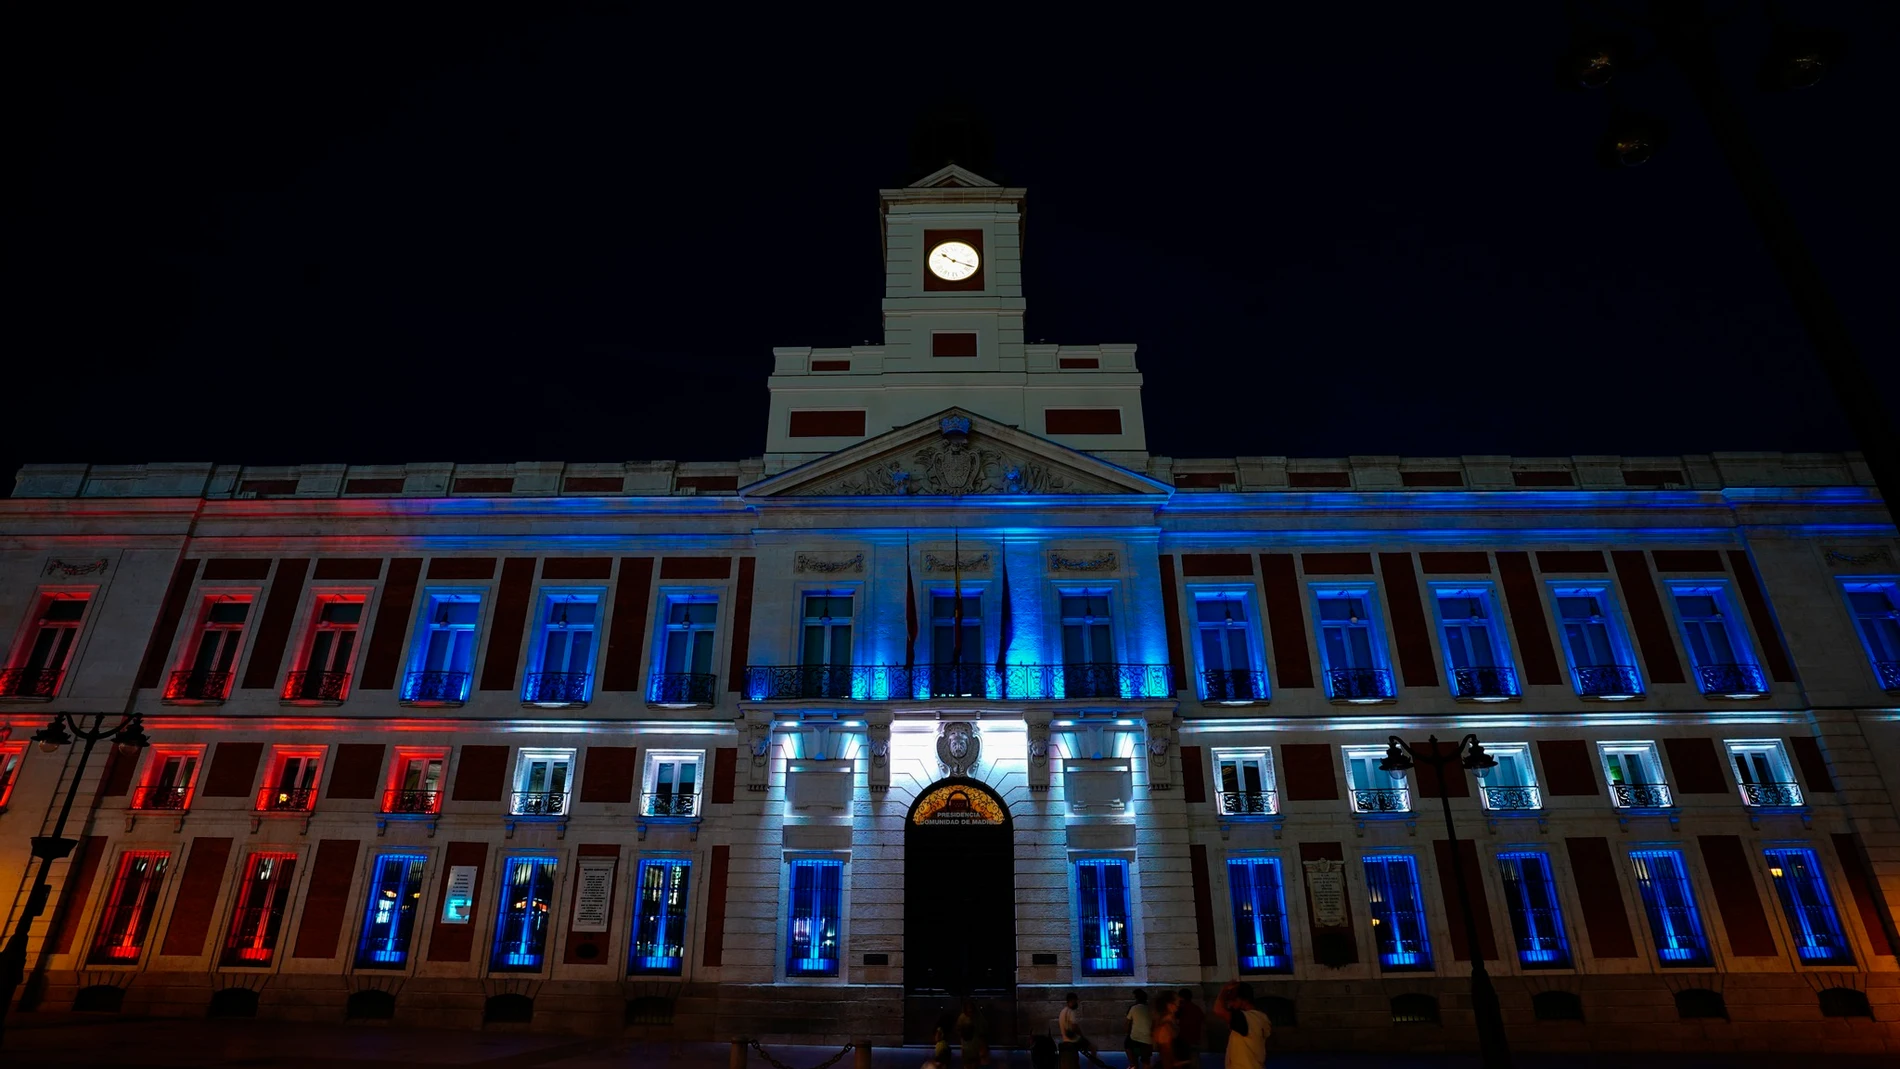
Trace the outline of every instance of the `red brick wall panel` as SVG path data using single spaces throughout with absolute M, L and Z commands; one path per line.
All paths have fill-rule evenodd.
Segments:
M 622 557 L 613 595 L 612 616 L 602 674 L 602 692 L 634 692 L 645 691 L 640 674 L 643 658 L 654 561 L 652 557 Z
M 160 956 L 196 957 L 202 954 L 218 903 L 233 842 L 230 837 L 200 837 L 193 838 L 174 900 L 173 910 L 160 951 Z
M 1209 865 L 1209 854 L 1207 846 L 1202 844 L 1190 844 L 1190 864 L 1199 964 L 1203 967 L 1214 967 L 1218 965 Z
M 488 845 L 482 842 L 450 842 L 445 849 L 427 960 L 434 962 L 468 962 L 482 918 L 481 901 Z M 472 895 L 470 922 L 462 924 L 444 923 L 441 918 L 441 906 L 446 900 L 452 868 L 460 866 L 475 866 L 476 874 Z
M 1439 677 L 1422 603 L 1419 583 L 1410 553 L 1382 553 L 1379 558 L 1388 610 L 1392 624 L 1403 685 L 1409 687 L 1435 687 L 1439 685 Z
M 753 596 L 753 590 L 756 558 L 748 556 L 740 558 L 735 586 L 728 687 L 729 692 L 738 693 L 743 692 L 749 649 Z
M 1712 550 L 1656 550 L 1651 553 L 1656 570 L 1663 572 L 1698 572 L 1721 573 L 1726 571 L 1720 552 Z
M 1181 555 L 1181 574 L 1186 577 L 1251 577 L 1253 573 L 1252 558 L 1246 554 L 1218 554 L 1197 553 Z
M 605 581 L 612 577 L 612 557 L 556 557 L 542 560 L 542 580 L 547 581 Z
M 1779 684 L 1798 681 L 1779 628 L 1765 596 L 1751 559 L 1744 550 L 1729 550 L 1729 556 L 1737 589 L 1752 624 L 1771 678 Z
M 481 689 L 485 691 L 510 691 L 517 687 L 517 670 L 525 631 L 536 562 L 535 558 L 509 557 L 503 563 L 481 677 Z
M 713 750 L 714 764 L 709 800 L 713 804 L 732 804 L 735 798 L 737 747 L 720 747 Z
M 1833 833 L 1832 839 L 1847 887 L 1875 955 L 1891 957 L 1896 955 L 1884 917 L 1883 903 L 1858 844 L 1851 833 Z
M 324 839 L 318 843 L 292 957 L 298 958 L 332 959 L 337 955 L 339 938 L 343 930 L 356 863 L 361 846 L 360 840 Z
M 135 686 L 140 689 L 157 688 L 164 681 L 166 665 L 175 636 L 183 615 L 199 562 L 195 559 L 186 558 L 180 560 L 175 567 L 157 619 L 140 664 Z
M 1442 551 L 1438 552 L 1422 552 L 1418 555 L 1422 570 L 1428 575 L 1459 574 L 1490 574 L 1489 555 L 1482 551 Z
M 256 631 L 242 685 L 244 689 L 275 689 L 310 563 L 308 559 L 287 558 L 278 561 L 275 574 Z
M 794 410 L 789 413 L 788 436 L 794 438 L 823 437 L 857 437 L 865 435 L 866 415 L 865 410 Z
M 466 745 L 460 748 L 452 794 L 453 800 L 463 802 L 492 802 L 501 801 L 504 791 L 510 746 Z
M 1624 906 L 1615 865 L 1608 840 L 1602 837 L 1572 837 L 1565 840 L 1575 882 L 1584 932 L 1593 956 L 1601 959 L 1638 957 L 1634 933 Z
M 702 580 L 725 579 L 731 576 L 733 558 L 724 556 L 706 557 L 666 557 L 661 559 L 660 579 Z
M 707 869 L 707 906 L 706 933 L 703 947 L 702 966 L 717 967 L 723 965 L 723 937 L 727 902 L 730 859 L 730 846 L 715 844 L 712 848 Z
M 584 772 L 578 801 L 586 803 L 624 804 L 632 801 L 637 772 L 637 747 L 591 746 L 586 748 Z
M 83 921 L 85 907 L 103 864 L 107 843 L 106 836 L 88 836 L 82 839 L 69 864 L 69 875 L 63 888 L 51 921 L 53 953 L 58 954 L 70 953 Z
M 1718 754 L 1714 740 L 1703 737 L 1667 738 L 1662 742 L 1672 770 L 1672 785 L 1678 793 L 1686 795 L 1706 795 L 1729 794 L 1732 789 L 1728 776 L 1723 771 L 1723 760 Z
M 199 794 L 208 798 L 248 798 L 252 794 L 264 747 L 261 742 L 220 742 L 215 746 Z
M 322 558 L 317 561 L 314 573 L 315 580 L 348 581 L 374 581 L 382 577 L 383 560 L 379 558 Z
M 1280 746 L 1282 763 L 1282 784 L 1287 800 L 1335 800 L 1339 799 L 1338 778 L 1339 770 L 1335 747 L 1325 744 L 1289 744 Z
M 1581 550 L 1577 551 L 1540 551 L 1536 554 L 1538 570 L 1545 573 L 1570 573 L 1593 574 L 1607 573 L 1608 569 L 1602 552 L 1598 550 Z
M 364 690 L 389 690 L 394 688 L 402 660 L 402 649 L 409 625 L 422 564 L 421 558 L 395 558 L 390 562 L 364 659 L 358 687 Z
M 1701 835 L 1698 839 L 1711 888 L 1732 953 L 1739 957 L 1776 957 L 1779 953 L 1740 838 L 1732 835 Z
M 1314 680 L 1307 641 L 1306 618 L 1292 554 L 1260 554 L 1264 598 L 1272 647 L 1276 685 L 1282 689 L 1313 688 Z
M 1808 789 L 1814 792 L 1832 792 L 1837 789 L 1833 780 L 1826 759 L 1816 738 L 1804 735 L 1788 738 L 1789 747 Z
M 1044 412 L 1046 433 L 1053 435 L 1117 435 L 1123 432 L 1122 413 L 1117 409 L 1048 409 Z
M 1497 960 L 1498 954 L 1485 885 L 1481 875 L 1475 843 L 1469 840 L 1459 840 L 1458 861 L 1470 899 L 1481 953 L 1486 960 Z M 1459 961 L 1470 961 L 1468 936 L 1456 892 L 1452 853 L 1449 840 L 1434 840 L 1434 845 L 1443 906 L 1446 914 L 1453 955 Z
M 1555 685 L 1563 682 L 1563 675 L 1554 648 L 1545 610 L 1527 554 L 1523 552 L 1499 552 L 1497 560 L 1501 583 L 1510 615 L 1517 654 L 1525 669 L 1526 682 L 1530 685 Z
M 326 799 L 347 800 L 373 799 L 377 798 L 385 748 L 383 744 L 342 743 L 336 746 L 330 772 Z
M 1207 801 L 1206 788 L 1206 775 L 1203 763 L 1203 749 L 1199 746 L 1184 746 L 1179 749 L 1182 766 L 1182 781 L 1183 800 L 1185 804 L 1203 804 Z
M 494 577 L 496 557 L 438 557 L 430 559 L 428 569 L 428 579 L 432 581 L 451 580 L 490 580 Z
M 1618 550 L 1611 553 L 1616 569 L 1619 588 L 1630 614 L 1633 630 L 1647 668 L 1648 677 L 1656 683 L 1682 683 L 1684 679 L 1681 661 L 1676 652 L 1671 626 L 1665 613 L 1645 555 L 1642 550 Z
M 1159 559 L 1159 573 L 1166 626 L 1167 647 L 1171 666 L 1172 688 L 1178 691 L 1186 688 L 1186 666 L 1180 610 L 1180 602 L 1173 555 L 1162 555 Z M 1250 575 L 1252 562 L 1244 555 L 1238 558 Z M 1188 561 L 1197 559 L 1191 555 L 1183 558 L 1184 570 Z
M 1589 742 L 1582 740 L 1539 740 L 1537 745 L 1543 768 L 1543 783 L 1547 793 L 1553 796 L 1593 796 L 1601 793 L 1596 771 L 1597 763 Z
M 1309 576 L 1331 575 L 1352 576 L 1370 576 L 1373 572 L 1372 557 L 1370 553 L 1348 553 L 1301 553 L 1301 569 L 1303 574 Z

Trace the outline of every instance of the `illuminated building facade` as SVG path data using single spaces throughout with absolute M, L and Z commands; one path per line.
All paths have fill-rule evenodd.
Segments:
M 746 462 L 339 466 L 28 466 L 1 510 L 0 879 L 23 900 L 28 840 L 50 824 L 78 760 L 28 743 L 50 713 L 141 712 L 152 744 L 134 758 L 99 755 L 78 782 L 74 851 L 34 937 L 29 1005 L 334 1020 L 350 1016 L 466 1026 L 528 1018 L 537 1029 L 803 1041 L 924 1039 L 948 995 L 974 991 L 1001 1043 L 1048 1031 L 1063 991 L 1080 990 L 1094 1034 L 1114 1037 L 1128 990 L 1251 979 L 1277 1018 L 1280 1048 L 1468 1045 L 1466 938 L 1450 879 L 1463 866 L 1514 1042 L 1547 1049 L 1889 1048 L 1900 1042 L 1900 973 L 1889 905 L 1900 892 L 1900 821 L 1890 788 L 1900 761 L 1900 543 L 1857 457 L 1832 455 L 1177 460 L 1148 454 L 1133 346 L 1025 345 L 1020 263 L 1023 194 L 954 167 L 881 197 L 887 277 L 884 345 L 776 351 L 766 455 Z M 1388 738 L 1454 740 L 1475 731 L 1498 765 L 1482 780 L 1382 770 Z M 1463 842 L 1449 845 L 1438 808 L 1449 792 Z

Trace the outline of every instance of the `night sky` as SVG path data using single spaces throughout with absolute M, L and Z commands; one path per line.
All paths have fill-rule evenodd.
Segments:
M 1139 344 L 1151 451 L 1171 456 L 1542 455 L 1844 449 L 1854 445 L 1778 278 L 1680 75 L 1661 60 L 1618 77 L 1617 101 L 1668 120 L 1671 140 L 1646 166 L 1610 171 L 1594 160 L 1610 97 L 1558 90 L 1554 62 L 1571 39 L 1563 5 L 1511 3 L 1481 15 L 1446 5 L 1272 5 L 1272 15 L 1162 27 L 1105 12 L 1037 24 L 1007 6 L 933 6 L 917 24 L 866 15 L 758 21 L 735 7 L 697 24 L 598 10 L 485 17 L 398 5 L 115 13 L 67 4 L 14 5 L 4 29 L 11 186 L 4 233 L 10 400 L 0 424 L 0 472 L 27 461 L 335 462 L 730 459 L 762 453 L 771 346 L 877 342 L 881 291 L 876 192 L 935 167 L 913 157 L 922 118 L 961 108 L 993 132 L 992 178 L 1029 188 L 1025 279 L 1029 341 Z M 1870 367 L 1900 396 L 1892 105 L 1900 4 L 1781 4 L 1852 37 L 1855 51 L 1813 90 L 1767 95 L 1753 85 L 1770 30 L 1761 4 L 1737 3 L 1721 39 L 1734 90 Z

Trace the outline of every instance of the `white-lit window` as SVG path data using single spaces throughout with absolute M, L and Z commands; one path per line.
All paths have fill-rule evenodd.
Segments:
M 1743 801 L 1749 806 L 1796 806 L 1802 804 L 1802 795 L 1787 758 L 1782 742 L 1777 739 L 1761 740 L 1732 740 L 1727 743 L 1727 748 Z
M 1541 808 L 1542 801 L 1528 744 L 1504 743 L 1485 747 L 1498 764 L 1481 779 L 1480 793 L 1486 808 L 1495 811 L 1533 811 Z
M 1214 756 L 1221 814 L 1231 816 L 1265 816 L 1277 813 L 1277 801 L 1270 750 L 1216 750 Z
M 1396 779 L 1379 766 L 1388 753 L 1384 747 L 1349 747 L 1343 750 L 1353 812 L 1364 813 L 1408 812 L 1412 809 L 1409 791 L 1404 778 Z
M 523 749 L 518 753 L 511 810 L 512 814 L 527 816 L 559 816 L 567 813 L 574 755 L 574 750 Z
M 649 817 L 693 818 L 700 815 L 704 756 L 703 751 L 678 751 L 656 750 L 649 752 L 646 765 L 646 789 L 642 802 L 642 813 Z
M 1665 780 L 1655 744 L 1651 742 L 1617 742 L 1600 744 L 1599 749 L 1614 804 L 1620 808 L 1666 807 L 1672 804 L 1672 797 Z

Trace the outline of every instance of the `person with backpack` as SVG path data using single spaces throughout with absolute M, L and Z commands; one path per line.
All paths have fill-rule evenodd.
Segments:
M 1226 1022 L 1230 1030 L 1224 1062 L 1225 1069 L 1264 1069 L 1271 1023 L 1265 1014 L 1254 1007 L 1252 985 L 1235 979 L 1221 989 L 1214 1006 L 1214 1012 Z

